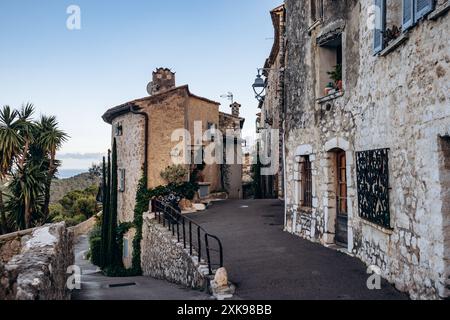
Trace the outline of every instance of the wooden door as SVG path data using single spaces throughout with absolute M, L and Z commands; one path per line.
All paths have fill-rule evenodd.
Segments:
M 337 172 L 337 189 L 336 196 L 337 194 L 336 221 L 336 232 L 335 239 L 336 243 L 342 245 L 347 246 L 348 240 L 348 218 L 347 195 L 347 179 L 346 158 L 346 154 L 343 150 L 336 153 L 337 162 L 336 166 Z

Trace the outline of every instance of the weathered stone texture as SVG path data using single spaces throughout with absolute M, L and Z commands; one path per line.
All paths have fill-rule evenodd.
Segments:
M 441 136 L 450 136 L 450 34 L 450 20 L 448 14 L 433 22 L 426 19 L 412 28 L 405 43 L 384 57 L 373 55 L 373 32 L 367 25 L 369 9 L 374 1 L 326 1 L 324 23 L 308 34 L 308 1 L 286 0 L 288 13 L 287 34 L 289 41 L 286 83 L 287 112 L 286 116 L 287 210 L 286 229 L 303 237 L 326 244 L 334 243 L 336 195 L 332 179 L 334 162 L 332 148 L 340 148 L 347 153 L 348 211 L 349 217 L 348 250 L 367 263 L 379 266 L 387 279 L 395 284 L 398 289 L 408 292 L 415 299 L 433 299 L 447 297 L 449 293 L 446 289 L 449 274 L 448 249 L 450 235 L 446 228 L 449 219 L 445 195 L 448 189 L 443 181 Z M 389 147 L 390 209 L 392 230 L 379 227 L 360 218 L 357 197 L 355 152 Z M 342 35 L 344 95 L 323 104 L 315 101 L 324 94 L 315 79 L 320 72 L 319 48 L 315 40 L 329 24 L 340 19 L 346 21 Z M 303 212 L 298 206 L 296 156 L 309 145 L 313 169 L 313 212 Z M 327 11 L 327 5 L 341 3 L 344 14 Z
M 0 243 L 2 243 L 1 250 L 6 246 L 11 249 L 13 247 L 16 254 L 6 261 L 0 261 L 0 300 L 70 300 L 70 292 L 66 285 L 68 277 L 67 268 L 74 264 L 73 241 L 73 234 L 66 228 L 64 222 L 59 224 L 49 225 L 18 234 L 1 236 Z M 16 250 L 19 243 L 20 250 Z
M 206 289 L 208 285 L 208 266 L 203 264 L 199 264 L 197 257 L 191 257 L 189 253 L 189 248 L 184 250 L 183 243 L 177 243 L 177 239 L 173 237 L 171 232 L 161 225 L 155 220 L 149 217 L 144 218 L 141 262 L 142 264 L 143 275 L 165 280 L 188 287 L 196 289 Z
M 136 114 L 129 113 L 115 119 L 112 124 L 112 138 L 116 138 L 117 148 L 118 169 L 125 169 L 125 192 L 118 192 L 118 216 L 120 222 L 128 222 L 133 221 L 134 213 L 135 200 L 138 183 L 143 174 L 144 148 L 144 128 L 145 124 L 143 116 Z M 119 136 L 115 136 L 115 128 L 118 123 L 122 123 L 123 135 Z

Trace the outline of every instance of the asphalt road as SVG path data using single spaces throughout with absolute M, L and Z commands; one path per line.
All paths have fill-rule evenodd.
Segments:
M 81 290 L 76 290 L 72 292 L 72 300 L 208 300 L 212 298 L 203 292 L 189 289 L 161 280 L 158 280 L 148 277 L 114 278 L 109 278 L 98 272 L 97 267 L 93 265 L 89 261 L 85 259 L 85 254 L 88 249 L 88 245 L 87 236 L 79 238 L 75 248 L 75 261 L 77 266 L 81 267 L 82 271 L 81 284 Z
M 368 278 L 366 266 L 359 260 L 341 252 L 315 244 L 283 231 L 284 210 L 281 202 L 277 200 L 243 200 L 235 201 L 216 202 L 207 211 L 188 215 L 199 223 L 209 232 L 219 236 L 223 243 L 224 249 L 224 264 L 228 271 L 230 280 L 237 286 L 237 297 L 244 299 L 259 299 L 264 300 L 295 299 L 352 299 L 375 300 L 407 299 L 406 295 L 398 292 L 392 285 L 383 280 L 381 290 L 369 290 L 366 283 Z

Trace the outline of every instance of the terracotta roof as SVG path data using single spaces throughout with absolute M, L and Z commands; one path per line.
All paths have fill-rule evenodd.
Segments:
M 105 122 L 111 124 L 114 119 L 119 116 L 125 114 L 129 112 L 131 107 L 135 107 L 137 109 L 141 109 L 137 104 L 141 102 L 150 101 L 160 99 L 164 99 L 172 94 L 177 91 L 185 91 L 188 95 L 190 97 L 196 98 L 209 103 L 220 105 L 220 103 L 209 99 L 192 94 L 189 90 L 188 84 L 183 86 L 175 87 L 171 89 L 164 91 L 154 95 L 134 100 L 118 106 L 108 109 L 102 117 Z

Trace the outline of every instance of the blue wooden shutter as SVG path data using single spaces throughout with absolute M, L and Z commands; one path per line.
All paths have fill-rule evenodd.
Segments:
M 415 22 L 416 22 L 433 10 L 433 6 L 434 2 L 433 0 L 415 0 Z
M 405 31 L 412 27 L 414 23 L 414 1 L 416 0 L 403 0 L 403 10 L 402 8 L 403 14 L 402 23 L 403 27 L 403 31 Z
M 384 48 L 384 37 L 383 37 L 385 29 L 386 11 L 385 0 L 375 0 L 375 18 L 374 41 L 374 53 L 376 54 L 383 50 Z

